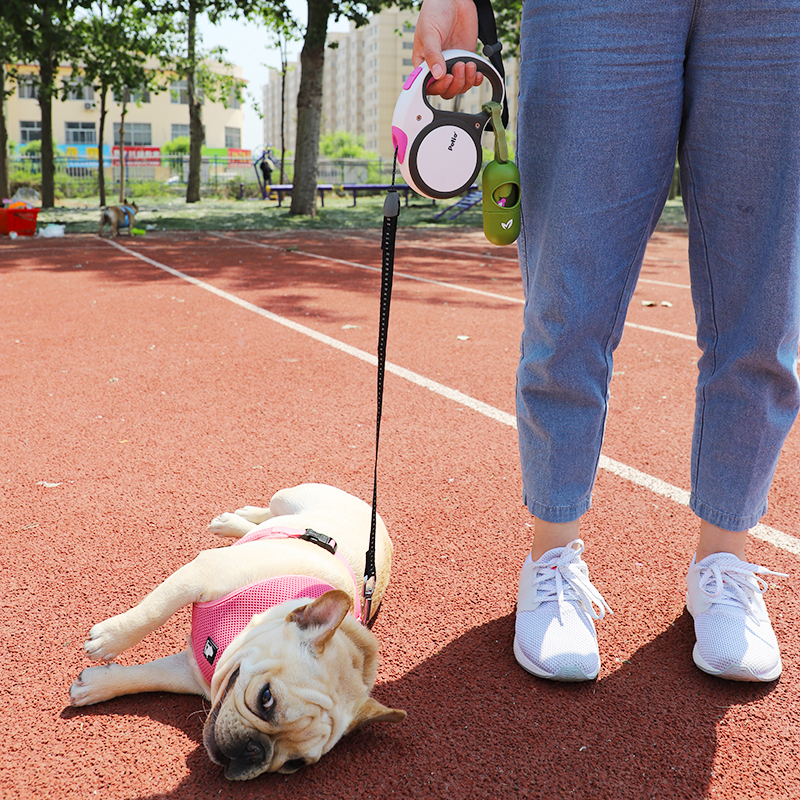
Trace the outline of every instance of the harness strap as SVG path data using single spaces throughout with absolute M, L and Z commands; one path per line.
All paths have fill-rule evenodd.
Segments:
M 354 617 L 360 621 L 364 621 L 358 601 L 358 583 L 354 573 L 348 561 L 337 552 L 337 544 L 334 539 L 311 529 L 302 530 L 278 526 L 263 528 L 257 528 L 234 542 L 232 546 L 268 539 L 280 539 L 293 538 L 308 541 L 321 547 L 334 555 L 347 569 L 355 588 Z

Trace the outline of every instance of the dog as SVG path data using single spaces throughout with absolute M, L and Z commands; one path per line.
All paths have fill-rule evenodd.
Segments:
M 402 722 L 407 712 L 385 707 L 369 696 L 376 678 L 378 646 L 375 636 L 348 611 L 360 614 L 360 596 L 371 524 L 371 508 L 365 502 L 337 488 L 320 484 L 304 484 L 276 492 L 267 508 L 249 506 L 214 518 L 208 529 L 221 536 L 241 539 L 230 546 L 203 551 L 191 562 L 174 573 L 132 609 L 93 626 L 83 647 L 89 659 L 108 663 L 84 669 L 69 690 L 72 705 L 84 706 L 139 692 L 163 691 L 203 695 L 213 704 L 204 725 L 203 742 L 212 761 L 224 767 L 227 779 L 247 780 L 266 772 L 291 773 L 322 758 L 344 735 L 369 722 Z M 186 651 L 142 665 L 126 666 L 110 663 L 187 604 L 193 604 L 192 630 Z M 388 584 L 393 547 L 384 523 L 376 517 L 376 583 L 372 608 L 376 612 Z M 287 582 L 292 588 L 281 596 Z
M 105 224 L 109 224 L 111 228 L 111 233 L 112 237 L 117 236 L 120 227 L 124 228 L 127 227 L 130 234 L 134 225 L 135 216 L 138 212 L 138 205 L 134 202 L 128 203 L 127 198 L 124 205 L 120 206 L 116 206 L 104 207 L 101 213 L 98 235 L 102 237 Z

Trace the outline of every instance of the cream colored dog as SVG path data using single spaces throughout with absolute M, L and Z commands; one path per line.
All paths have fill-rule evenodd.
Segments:
M 73 705 L 84 706 L 131 693 L 158 691 L 200 694 L 211 700 L 212 707 L 204 727 L 203 741 L 213 762 L 223 765 L 229 779 L 249 779 L 268 771 L 289 773 L 316 761 L 344 735 L 364 723 L 379 721 L 402 722 L 406 712 L 386 707 L 369 697 L 377 672 L 377 639 L 348 612 L 360 599 L 372 513 L 369 505 L 341 490 L 320 484 L 306 484 L 276 492 L 268 509 L 248 507 L 218 516 L 208 527 L 220 536 L 249 538 L 236 546 L 206 550 L 162 583 L 133 609 L 93 626 L 84 648 L 90 660 L 110 662 L 158 627 L 184 605 L 217 610 L 216 601 L 253 584 L 300 575 L 334 588 L 315 599 L 301 598 L 285 601 L 254 615 L 223 651 L 209 639 L 193 643 L 183 652 L 142 665 L 125 667 L 114 663 L 84 669 L 69 691 Z M 375 613 L 389 580 L 393 546 L 383 523 L 378 517 L 376 562 L 378 579 L 372 606 Z M 273 538 L 274 529 L 318 532 L 335 540 L 337 556 L 315 542 L 297 538 Z M 211 681 L 204 677 L 210 667 L 200 663 L 204 658 L 215 665 Z
M 102 237 L 103 231 L 105 224 L 109 225 L 111 229 L 111 237 L 117 237 L 120 227 L 125 228 L 131 233 L 134 226 L 135 217 L 138 212 L 138 205 L 134 202 L 128 203 L 126 198 L 124 205 L 107 207 L 102 209 L 99 224 L 98 235 Z

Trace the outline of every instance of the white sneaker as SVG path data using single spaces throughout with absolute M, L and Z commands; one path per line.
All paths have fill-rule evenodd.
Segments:
M 693 557 L 687 576 L 687 609 L 693 617 L 697 641 L 693 650 L 693 660 L 698 667 L 709 674 L 732 680 L 749 681 L 771 681 L 778 678 L 782 670 L 779 647 L 769 617 L 763 597 L 768 585 L 761 575 L 788 576 L 742 560 L 730 553 L 716 553 L 705 558 L 698 564 Z
M 548 551 L 535 563 L 529 554 L 521 570 L 517 604 L 514 649 L 515 658 L 524 669 L 539 677 L 563 681 L 594 680 L 599 673 L 600 663 L 596 632 L 592 621 L 604 617 L 606 611 L 613 613 L 588 577 L 588 568 L 580 556 L 584 549 L 583 540 L 577 539 L 565 547 Z M 599 613 L 594 610 L 594 604 L 599 608 Z

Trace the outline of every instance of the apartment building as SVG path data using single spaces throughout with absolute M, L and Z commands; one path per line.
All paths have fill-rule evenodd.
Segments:
M 412 52 L 416 12 L 388 10 L 372 16 L 366 26 L 357 29 L 353 24 L 349 32 L 329 33 L 325 59 L 322 119 L 322 134 L 345 131 L 364 137 L 365 148 L 387 159 L 392 159 L 391 120 L 395 104 L 404 82 L 413 69 Z M 278 147 L 280 142 L 280 74 L 274 73 L 263 90 L 264 126 L 264 141 Z M 300 63 L 293 63 L 287 77 L 285 114 L 286 120 L 286 148 L 294 151 L 296 128 L 296 102 L 300 76 Z M 455 101 L 431 100 L 433 106 L 453 108 L 470 113 L 477 113 L 483 103 L 491 98 L 491 90 L 486 81 L 484 86 L 474 90 Z M 516 60 L 505 58 L 506 86 L 512 128 L 515 120 L 518 86 L 518 66 Z
M 189 135 L 188 91 L 185 80 L 170 79 L 169 72 L 164 72 L 166 91 L 137 93 L 130 98 L 125 119 L 125 145 L 142 151 L 159 149 L 163 145 L 179 137 Z M 67 89 L 66 99 L 53 101 L 53 134 L 59 150 L 68 156 L 96 158 L 98 154 L 99 98 L 92 87 L 84 87 L 73 80 L 71 67 L 65 65 L 59 68 L 57 82 Z M 9 138 L 21 145 L 41 138 L 41 115 L 37 97 L 37 69 L 33 66 L 19 65 L 16 89 L 6 100 L 6 116 Z M 206 147 L 216 149 L 240 149 L 244 114 L 239 102 L 233 100 L 227 109 L 221 102 L 204 102 L 203 113 Z M 120 145 L 121 99 L 108 94 L 106 101 L 108 111 L 104 134 L 104 155 L 111 156 L 113 147 Z M 229 69 L 216 62 L 210 62 L 211 69 L 219 72 Z M 233 67 L 234 77 L 242 78 L 241 67 Z

